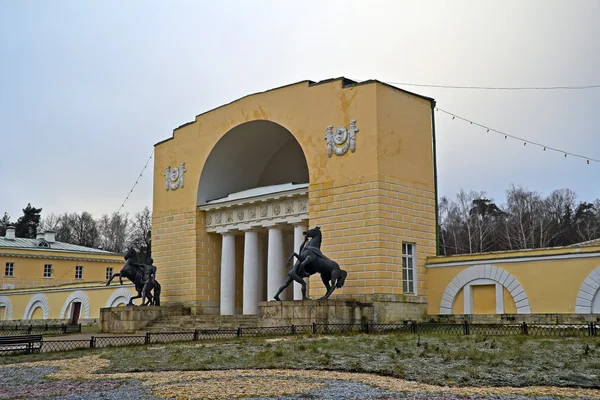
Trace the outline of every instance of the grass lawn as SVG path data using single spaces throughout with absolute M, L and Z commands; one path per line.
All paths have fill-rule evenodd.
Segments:
M 351 335 L 301 336 L 274 338 L 248 338 L 213 341 L 170 343 L 159 343 L 148 346 L 122 347 L 20 356 L 0 357 L 0 364 L 78 357 L 85 354 L 98 354 L 111 362 L 103 372 L 126 372 L 182 370 L 245 369 L 273 368 L 282 369 L 319 369 L 382 374 L 429 384 L 463 386 L 566 386 L 590 388 L 600 388 L 600 338 L 536 338 L 521 336 L 501 337 L 388 334 L 384 335 L 355 334 Z

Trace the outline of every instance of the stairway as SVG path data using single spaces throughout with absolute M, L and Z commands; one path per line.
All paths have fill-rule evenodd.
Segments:
M 240 327 L 244 328 L 249 327 L 258 327 L 258 315 L 186 315 L 184 316 L 177 316 L 161 317 L 148 324 L 144 330 L 150 332 L 189 332 L 198 329 L 236 329 Z

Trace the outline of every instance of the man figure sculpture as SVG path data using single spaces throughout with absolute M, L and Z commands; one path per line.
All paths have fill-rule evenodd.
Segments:
M 151 297 L 150 292 L 154 285 L 156 277 L 156 272 L 157 268 L 153 264 L 153 260 L 151 257 L 143 267 L 143 278 L 142 282 L 143 286 L 142 291 L 142 305 L 144 305 L 148 296 L 149 300 L 150 298 L 149 303 L 151 303 Z

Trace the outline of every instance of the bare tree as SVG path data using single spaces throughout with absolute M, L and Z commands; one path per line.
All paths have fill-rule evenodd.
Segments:
M 130 225 L 130 234 L 127 246 L 135 248 L 139 250 L 141 254 L 140 254 L 146 261 L 151 255 L 151 231 L 152 215 L 147 206 L 140 213 L 136 213 Z
M 74 213 L 70 214 L 66 213 L 60 217 L 60 221 L 56 230 L 57 236 L 57 240 L 78 245 L 95 248 L 100 244 L 98 229 L 95 221 L 90 213 L 85 211 L 80 214 Z
M 10 224 L 11 226 L 10 216 L 9 214 L 5 212 L 3 216 L 0 220 L 0 236 L 4 236 L 6 233 L 6 229 Z
M 128 225 L 129 222 L 127 214 L 117 214 L 115 211 L 111 216 L 103 215 L 97 222 L 100 244 L 103 249 L 109 251 L 117 253 L 122 253 L 125 247 L 129 230 Z
M 476 252 L 486 252 L 494 249 L 494 241 L 492 240 L 496 225 L 496 219 L 503 213 L 492 200 L 484 197 L 484 193 L 482 192 L 479 197 L 472 200 L 472 206 L 469 212 L 469 219 L 471 220 L 475 230 L 475 238 Z M 476 195 L 473 191 L 471 195 Z
M 40 225 L 39 226 L 42 231 L 52 230 L 56 232 L 60 223 L 60 215 L 54 213 L 50 213 L 50 214 L 43 216 L 40 221 Z

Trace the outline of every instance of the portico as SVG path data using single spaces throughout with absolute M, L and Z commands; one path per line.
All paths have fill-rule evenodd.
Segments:
M 299 184 L 288 183 L 255 188 L 231 194 L 225 197 L 207 202 L 198 208 L 206 213 L 206 232 L 221 234 L 220 315 L 231 315 L 236 313 L 236 260 L 243 260 L 242 314 L 257 314 L 259 301 L 274 301 L 273 297 L 287 277 L 286 261 L 293 251 L 297 251 L 304 239 L 303 232 L 307 230 L 308 212 L 308 184 Z M 292 290 L 292 285 L 282 293 L 282 300 L 302 300 L 301 285 L 295 282 Z M 243 258 L 236 254 L 236 237 L 243 237 Z

